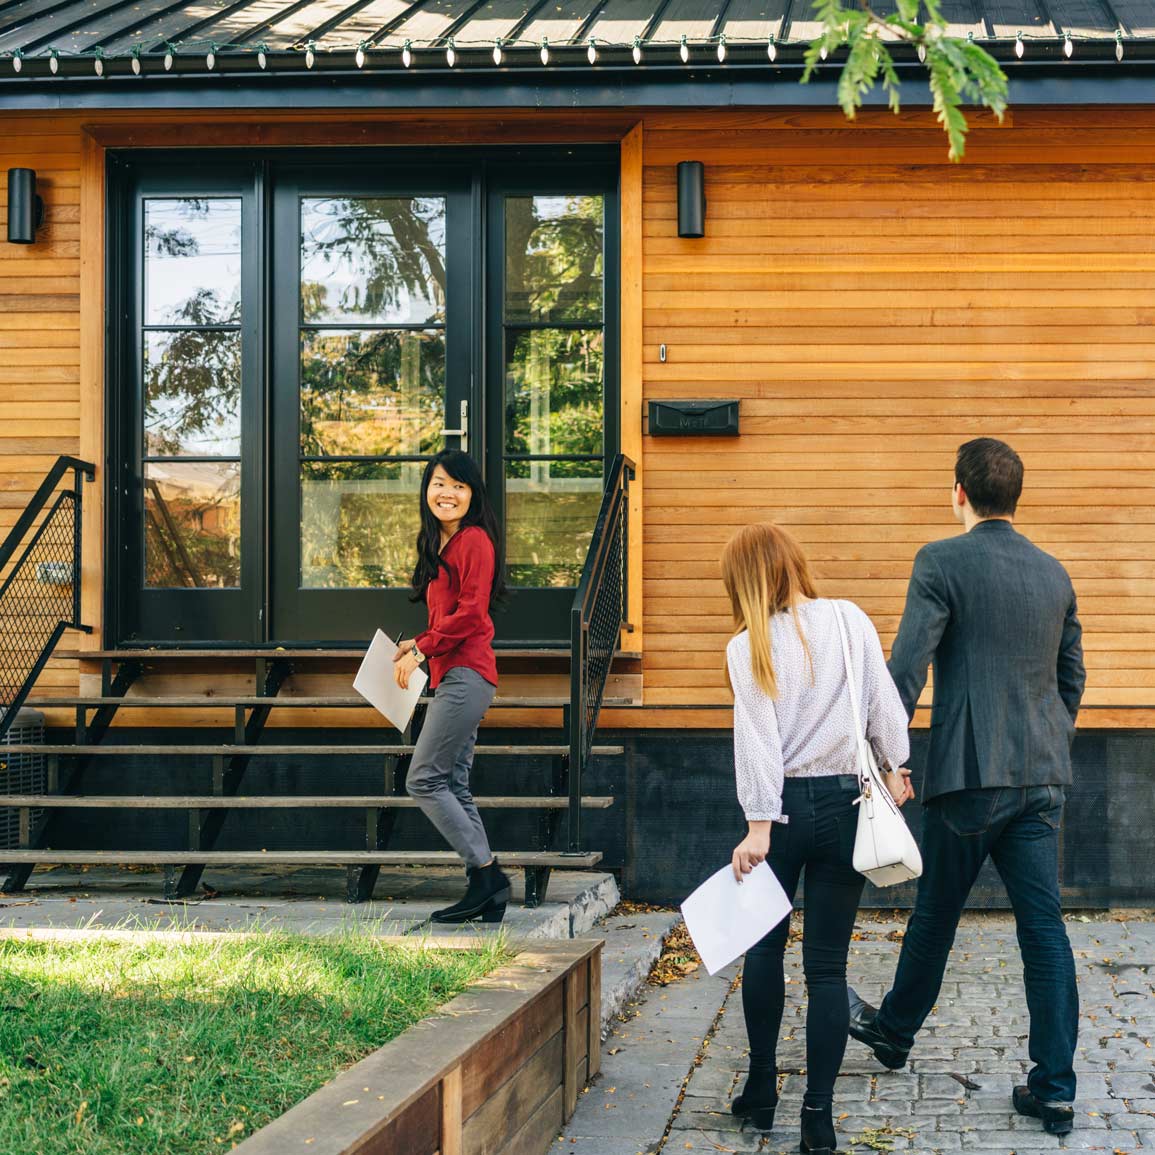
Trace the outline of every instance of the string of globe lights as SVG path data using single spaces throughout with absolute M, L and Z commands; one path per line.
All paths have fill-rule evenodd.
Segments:
M 440 62 L 452 70 L 464 56 L 488 55 L 495 67 L 509 66 L 536 49 L 542 67 L 547 67 L 561 55 L 572 56 L 584 46 L 586 61 L 590 67 L 629 55 L 635 65 L 642 65 L 650 51 L 667 55 L 675 51 L 682 64 L 706 63 L 711 54 L 719 64 L 725 63 L 732 49 L 762 48 L 770 65 L 776 63 L 783 49 L 804 50 L 809 46 L 801 41 L 782 42 L 773 35 L 759 39 L 735 37 L 723 33 L 694 39 L 682 34 L 679 40 L 644 39 L 638 35 L 628 42 L 613 42 L 590 36 L 583 42 L 494 38 L 492 42 L 457 41 L 453 36 L 379 43 L 368 41 L 337 43 L 310 41 L 275 50 L 265 43 L 241 45 L 204 40 L 167 43 L 163 50 L 147 51 L 142 43 L 123 53 L 109 54 L 101 46 L 65 53 L 53 47 L 28 55 L 18 49 L 7 53 L 12 71 L 21 75 L 29 64 L 46 61 L 50 75 L 59 75 L 63 63 L 90 61 L 94 75 L 103 78 L 114 64 L 118 71 L 126 63 L 133 76 L 142 76 L 148 71 L 169 73 L 197 68 L 210 73 L 226 71 L 231 64 L 255 65 L 260 72 L 276 71 L 279 65 L 290 61 L 294 71 L 315 69 L 320 56 L 351 56 L 357 70 L 395 65 L 407 70 Z M 986 48 L 1010 47 L 1017 61 L 1026 58 L 1031 47 L 1058 44 L 1063 57 L 1072 59 L 1077 45 L 1069 30 L 1060 37 L 1029 37 L 1019 32 L 1013 40 L 983 41 Z M 1126 36 L 1121 28 L 1114 35 L 1115 60 L 1124 61 Z M 1111 42 L 1109 37 L 1085 38 L 1082 43 L 1101 48 Z M 916 52 L 921 61 L 926 57 L 921 44 Z M 823 62 L 828 56 L 824 47 L 819 54 Z

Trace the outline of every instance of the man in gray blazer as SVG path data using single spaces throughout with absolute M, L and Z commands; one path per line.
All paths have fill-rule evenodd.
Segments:
M 961 912 L 982 865 L 990 855 L 1004 881 L 1016 919 L 1030 1019 L 1029 1055 L 1034 1065 L 1026 1086 L 1014 1088 L 1014 1110 L 1041 1119 L 1047 1131 L 1063 1135 L 1072 1129 L 1076 1081 L 1072 1066 L 1078 1030 L 1078 1004 L 1073 957 L 1061 915 L 1058 874 L 1059 832 L 1066 788 L 1072 781 L 1070 748 L 1085 678 L 1075 593 L 1064 567 L 1017 532 L 1012 521 L 1022 487 L 1023 463 L 1007 444 L 986 438 L 965 443 L 958 451 L 952 505 L 966 533 L 925 546 L 916 557 L 903 616 L 889 665 L 909 715 L 913 714 L 933 661 L 934 692 L 923 794 L 925 817 L 922 844 L 924 870 L 903 943 L 893 987 L 876 1011 L 851 991 L 851 1035 L 871 1047 L 879 1061 L 894 1070 L 904 1065 L 919 1029 L 936 1003 Z

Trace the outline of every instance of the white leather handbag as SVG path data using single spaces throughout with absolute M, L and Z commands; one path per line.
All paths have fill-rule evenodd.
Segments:
M 924 869 L 919 848 L 896 803 L 885 785 L 862 723 L 845 622 L 840 605 L 833 603 L 843 651 L 856 740 L 860 796 L 854 801 L 859 808 L 853 863 L 854 869 L 863 874 L 875 885 L 881 888 L 918 878 Z

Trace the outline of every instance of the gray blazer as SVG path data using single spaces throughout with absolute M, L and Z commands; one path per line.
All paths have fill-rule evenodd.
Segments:
M 926 771 L 921 793 L 923 800 L 961 789 L 1009 786 L 1066 785 L 1071 782 L 1070 744 L 1085 683 L 1080 627 L 1073 585 L 1063 565 L 1018 533 L 1008 521 L 979 522 L 970 532 L 925 546 L 916 556 L 905 609 L 888 666 L 910 717 L 925 685 L 929 663 L 934 665 L 934 693 Z

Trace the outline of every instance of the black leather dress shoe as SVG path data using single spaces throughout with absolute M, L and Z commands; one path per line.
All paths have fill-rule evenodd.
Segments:
M 1042 1121 L 1044 1130 L 1050 1134 L 1063 1135 L 1070 1133 L 1073 1129 L 1074 1111 L 1072 1104 L 1045 1102 L 1039 1099 L 1025 1086 L 1016 1086 L 1013 1091 L 1012 1101 L 1015 1111 L 1022 1116 L 1038 1118 Z
M 879 1062 L 889 1069 L 896 1070 L 905 1066 L 910 1050 L 896 1046 L 881 1032 L 876 1023 L 877 1009 L 864 1001 L 852 988 L 848 988 L 849 1009 L 850 1013 L 849 1033 L 851 1037 L 869 1047 Z

